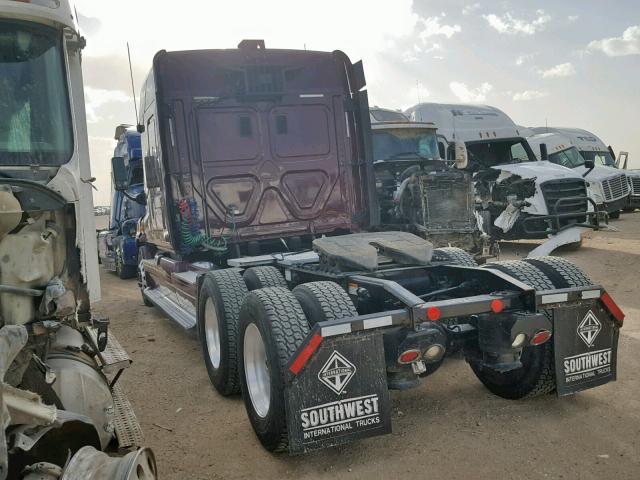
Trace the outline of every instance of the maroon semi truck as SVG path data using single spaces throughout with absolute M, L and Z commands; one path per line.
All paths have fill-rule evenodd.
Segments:
M 198 332 L 209 377 L 222 396 L 242 392 L 248 416 L 261 443 L 269 450 L 297 453 L 391 432 L 389 389 L 412 389 L 441 366 L 448 352 L 460 348 L 478 379 L 496 395 L 514 399 L 554 392 L 563 396 L 615 380 L 618 332 L 624 316 L 603 287 L 594 284 L 575 265 L 554 256 L 477 266 L 471 256 L 455 248 L 436 249 L 424 239 L 403 231 L 387 231 L 380 223 L 373 169 L 368 103 L 362 63 L 353 64 L 344 53 L 265 49 L 262 41 L 243 41 L 237 49 L 157 53 L 143 91 L 140 126 L 142 134 L 147 212 L 139 227 L 140 286 L 145 304 L 157 306 L 184 327 Z M 126 188 L 126 178 L 114 163 L 116 187 Z

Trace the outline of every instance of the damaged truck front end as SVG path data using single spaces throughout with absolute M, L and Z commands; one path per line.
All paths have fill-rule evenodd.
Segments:
M 475 174 L 477 200 L 484 214 L 484 218 L 498 230 L 497 237 L 504 239 L 543 239 L 573 227 L 598 228 L 599 220 L 595 203 L 588 195 L 586 182 L 578 175 L 548 162 L 537 162 L 495 166 Z
M 483 231 L 481 218 L 476 211 L 473 180 L 470 173 L 455 167 L 455 162 L 442 159 L 439 152 L 435 126 L 429 123 L 410 122 L 406 121 L 372 121 L 372 134 L 374 169 L 376 178 L 376 192 L 382 228 L 407 230 L 426 238 L 436 247 L 456 247 L 479 256 L 489 256 L 492 244 L 489 235 Z
M 133 472 L 139 467 L 155 478 L 155 464 L 152 453 L 146 449 L 136 450 L 142 440 L 140 426 L 116 380 L 131 361 L 108 330 L 108 320 L 92 316 L 91 303 L 99 300 L 100 290 L 96 254 L 96 242 L 89 161 L 80 56 L 85 40 L 79 36 L 69 2 L 19 2 L 2 0 L 0 4 L 0 146 L 0 329 L 0 479 L 46 478 L 64 480 L 94 478 L 95 472 Z M 103 450 L 132 449 L 124 459 L 107 457 Z

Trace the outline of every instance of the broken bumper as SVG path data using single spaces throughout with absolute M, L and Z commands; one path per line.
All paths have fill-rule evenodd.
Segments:
M 535 215 L 527 216 L 521 220 L 521 231 L 524 238 L 538 239 L 545 238 L 549 235 L 554 235 L 567 229 L 575 227 L 581 227 L 593 229 L 599 229 L 601 220 L 596 203 L 591 198 L 579 197 L 570 197 L 558 199 L 550 211 L 556 212 L 560 211 L 563 205 L 573 203 L 579 200 L 584 200 L 592 205 L 594 211 L 583 211 L 577 212 L 559 213 L 541 216 Z
M 640 195 L 630 195 L 628 198 L 628 203 L 627 207 L 634 208 L 640 208 Z
M 623 210 L 627 205 L 630 201 L 630 197 L 627 196 L 620 199 L 610 202 L 606 202 L 604 205 L 604 210 L 609 214 L 617 212 Z

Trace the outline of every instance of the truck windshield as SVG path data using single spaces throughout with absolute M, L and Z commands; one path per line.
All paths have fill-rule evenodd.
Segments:
M 511 139 L 505 139 L 485 141 L 480 141 L 466 142 L 469 160 L 469 166 L 472 170 L 485 168 L 503 164 L 510 164 L 516 162 L 524 162 L 536 160 L 526 140 L 519 138 L 513 138 Z
M 610 152 L 598 151 L 580 151 L 580 153 L 584 159 L 589 160 L 593 159 L 595 164 L 597 165 L 614 167 L 616 166 L 615 161 Z
M 558 152 L 549 155 L 549 161 L 556 164 L 564 166 L 569 168 L 573 168 L 581 166 L 584 164 L 585 160 L 581 155 L 579 151 L 575 147 L 571 147 L 571 148 Z
M 68 96 L 62 50 L 62 34 L 53 28 L 0 20 L 0 165 L 61 165 L 67 162 L 72 155 L 73 145 Z
M 424 159 L 439 159 L 439 153 L 435 131 L 422 129 L 408 128 L 392 128 L 394 129 L 373 130 L 373 147 L 374 161 L 413 159 L 417 157 Z

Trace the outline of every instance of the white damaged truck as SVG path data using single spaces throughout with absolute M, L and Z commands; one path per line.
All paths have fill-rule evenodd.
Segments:
M 412 121 L 434 123 L 438 130 L 439 147 L 450 160 L 455 157 L 456 144 L 465 144 L 468 156 L 467 171 L 473 172 L 475 187 L 476 203 L 484 219 L 485 230 L 495 238 L 508 240 L 521 239 L 542 239 L 562 233 L 565 240 L 557 243 L 579 243 L 580 237 L 574 228 L 570 236 L 563 232 L 576 227 L 597 228 L 598 220 L 594 202 L 588 198 L 586 182 L 581 175 L 567 168 L 547 161 L 539 162 L 526 139 L 527 129 L 518 126 L 503 112 L 495 107 L 480 105 L 421 103 L 405 111 Z
M 90 304 L 100 299 L 97 258 L 90 169 L 80 53 L 85 43 L 75 23 L 75 13 L 67 1 L 52 0 L 0 1 L 0 480 L 64 480 L 157 478 L 154 457 L 149 449 L 138 449 L 143 434 L 117 379 L 132 362 L 108 329 L 109 320 L 94 317 Z M 126 456 L 108 457 L 106 451 Z
M 560 133 L 538 133 L 528 137 L 530 145 L 540 160 L 547 161 L 573 169 L 587 180 L 589 196 L 594 200 L 599 210 L 606 211 L 610 218 L 618 218 L 622 209 L 627 205 L 630 191 L 630 186 L 625 174 L 616 168 L 603 164 L 602 160 L 594 161 L 592 156 L 589 160 L 585 159 L 578 149 L 572 143 L 571 139 Z M 597 158 L 603 159 L 606 157 L 598 155 Z M 588 166 L 584 163 L 594 163 Z M 608 150 L 605 154 L 610 157 Z

